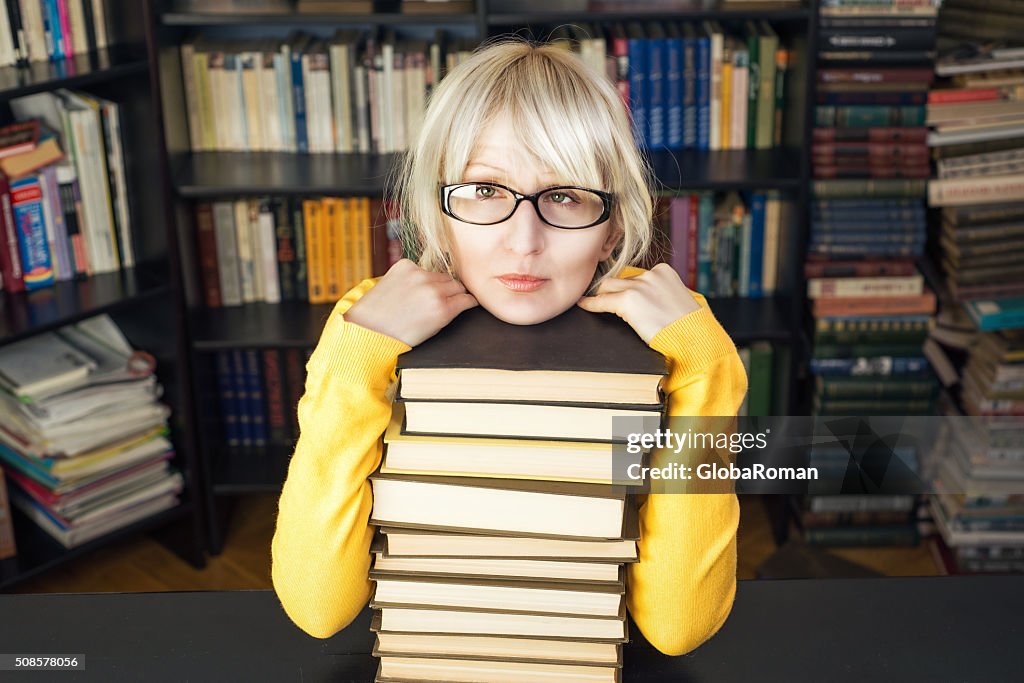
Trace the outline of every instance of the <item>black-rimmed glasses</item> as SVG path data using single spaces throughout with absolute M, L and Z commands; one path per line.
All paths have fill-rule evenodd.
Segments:
M 512 216 L 522 201 L 530 201 L 541 220 L 554 227 L 566 229 L 579 229 L 591 227 L 609 219 L 613 195 L 607 192 L 576 186 L 562 186 L 550 187 L 530 195 L 525 195 L 503 185 L 486 182 L 470 182 L 439 186 L 441 208 L 445 214 L 460 221 L 478 225 L 491 225 L 503 222 Z

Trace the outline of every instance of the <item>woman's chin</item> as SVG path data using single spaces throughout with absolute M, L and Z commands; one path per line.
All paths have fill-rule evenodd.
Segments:
M 571 301 L 565 304 L 561 304 L 542 297 L 525 297 L 509 300 L 504 297 L 491 298 L 477 296 L 480 305 L 497 318 L 508 323 L 518 325 L 531 325 L 541 323 L 551 319 L 559 315 L 575 305 L 575 301 Z

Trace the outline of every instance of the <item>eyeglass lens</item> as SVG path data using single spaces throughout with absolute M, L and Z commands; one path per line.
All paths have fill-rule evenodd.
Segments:
M 471 184 L 454 188 L 449 195 L 449 210 L 460 220 L 471 223 L 485 224 L 501 222 L 510 216 L 514 209 L 516 200 L 511 193 L 500 187 L 484 184 Z M 537 202 L 542 217 L 553 225 L 565 227 L 581 227 L 594 223 L 604 212 L 604 202 L 601 196 L 586 190 L 562 188 L 554 188 L 540 195 Z

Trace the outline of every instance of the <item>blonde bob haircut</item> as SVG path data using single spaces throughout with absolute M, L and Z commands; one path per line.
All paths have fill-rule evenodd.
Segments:
M 557 175 L 558 183 L 591 187 L 613 193 L 610 228 L 621 235 L 610 257 L 598 265 L 591 291 L 606 277 L 615 276 L 625 267 L 643 260 L 652 244 L 653 174 L 635 144 L 627 111 L 614 84 L 569 52 L 549 44 L 538 44 L 518 36 L 502 36 L 479 45 L 468 60 L 453 68 L 432 92 L 419 135 L 394 171 L 392 199 L 400 208 L 403 222 L 402 238 L 406 251 L 427 271 L 452 272 L 450 234 L 438 199 L 438 184 L 461 183 L 480 132 L 496 117 L 509 116 L 514 130 L 521 131 L 516 142 L 540 164 Z

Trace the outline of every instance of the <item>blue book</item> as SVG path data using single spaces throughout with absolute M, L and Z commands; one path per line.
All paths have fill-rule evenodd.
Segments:
M 648 143 L 650 148 L 659 149 L 665 146 L 667 138 L 666 129 L 666 111 L 667 101 L 666 97 L 667 41 L 662 26 L 656 22 L 648 22 L 645 29 L 649 37 L 646 42 L 648 69 L 647 109 L 649 118 Z
M 965 302 L 965 307 L 968 313 L 980 331 L 990 331 L 1010 329 L 1024 327 L 1024 297 L 1016 297 L 1012 298 L 972 301 Z
M 694 149 L 697 145 L 697 84 L 696 80 L 697 68 L 697 53 L 698 45 L 696 33 L 692 24 L 687 23 L 682 25 L 682 51 L 683 55 L 682 68 L 682 113 L 683 137 L 682 144 L 684 149 Z
M 54 272 L 47 238 L 42 202 L 42 189 L 38 179 L 33 175 L 10 182 L 10 193 L 12 210 L 22 269 L 22 277 L 26 290 L 31 291 L 54 284 Z
M 232 363 L 232 376 L 235 389 L 235 409 L 239 417 L 239 434 L 242 447 L 249 447 L 253 445 L 252 415 L 250 411 L 244 354 L 242 350 L 235 349 L 231 351 Z
M 666 32 L 667 66 L 665 70 L 665 93 L 667 100 L 667 114 L 666 125 L 667 133 L 666 146 L 671 150 L 678 150 L 683 148 L 683 73 L 684 69 L 683 39 L 679 33 L 677 24 L 673 22 L 666 22 Z
M 218 391 L 218 400 L 220 405 L 224 436 L 226 443 L 229 447 L 237 447 L 241 445 L 241 438 L 239 420 L 235 398 L 234 378 L 232 372 L 232 360 L 228 351 L 216 352 L 215 367 L 216 380 Z
M 763 294 L 764 233 L 765 223 L 765 213 L 766 195 L 758 192 L 751 195 L 750 206 L 751 225 L 750 244 L 749 296 L 753 298 L 760 298 Z
M 646 106 L 648 98 L 647 93 L 648 78 L 647 49 L 645 36 L 641 24 L 632 21 L 627 27 L 629 68 L 630 104 L 634 138 L 638 147 L 642 149 L 647 148 L 649 140 L 648 135 L 649 126 Z
M 711 123 L 710 117 L 711 85 L 711 35 L 708 31 L 697 38 L 696 61 L 696 147 L 700 150 L 709 150 Z
M 307 115 L 305 101 L 304 83 L 302 65 L 302 51 L 311 39 L 307 36 L 292 40 L 290 52 L 293 104 L 293 111 L 295 126 L 295 139 L 297 152 L 308 152 Z
M 44 35 L 47 39 L 47 48 L 51 61 L 61 60 L 70 51 L 65 49 L 57 0 L 43 0 L 41 8 L 44 27 Z
M 865 232 L 847 232 L 813 233 L 811 239 L 811 244 L 817 245 L 844 244 L 856 245 L 862 243 L 866 245 L 881 245 L 886 244 L 895 245 L 924 243 L 926 236 L 923 231 L 916 234 Z
M 697 275 L 699 292 L 706 294 L 711 293 L 712 279 L 713 231 L 714 196 L 712 192 L 700 192 L 698 207 L 698 262 Z
M 254 446 L 261 447 L 267 445 L 267 428 L 265 416 L 266 410 L 261 374 L 260 358 L 256 350 L 250 349 L 245 351 L 246 381 L 248 393 L 249 410 Z
M 871 376 L 914 375 L 927 374 L 930 370 L 929 361 L 924 357 L 909 356 L 905 357 L 881 356 L 876 357 L 846 358 L 810 359 L 810 369 L 813 374 L 833 376 Z

